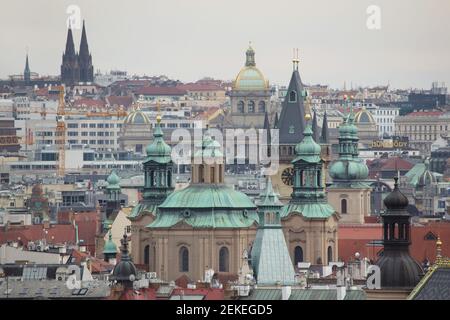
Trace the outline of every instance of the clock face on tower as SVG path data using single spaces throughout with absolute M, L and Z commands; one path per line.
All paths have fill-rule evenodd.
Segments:
M 290 186 L 294 185 L 293 184 L 293 175 L 294 171 L 292 167 L 287 167 L 289 168 L 284 169 L 282 173 L 281 178 L 284 184 Z

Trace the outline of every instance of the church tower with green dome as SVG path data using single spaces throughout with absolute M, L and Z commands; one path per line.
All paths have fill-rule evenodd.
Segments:
M 334 209 L 327 201 L 324 176 L 324 161 L 321 156 L 322 148 L 313 138 L 313 130 L 309 122 L 311 118 L 310 114 L 305 114 L 306 126 L 303 132 L 303 139 L 295 147 L 295 156 L 292 161 L 293 167 L 293 190 L 289 203 L 282 208 L 281 215 L 285 229 L 289 230 L 286 236 L 289 244 L 293 262 L 296 266 L 300 262 L 309 262 L 313 264 L 327 264 L 333 261 L 337 261 L 338 256 L 337 235 L 337 225 L 339 217 Z
M 104 261 L 114 265 L 116 264 L 116 257 L 118 252 L 117 247 L 113 241 L 112 240 L 111 226 L 110 225 L 108 235 L 108 239 L 105 243 L 103 250 Z
M 162 203 L 158 205 L 155 219 L 147 225 L 142 237 L 141 248 L 148 247 L 149 254 L 148 259 L 149 270 L 157 272 L 159 278 L 167 280 L 175 280 L 181 277 L 187 277 L 193 281 L 203 280 L 206 270 L 212 269 L 220 275 L 229 276 L 238 273 L 241 266 L 243 252 L 248 249 L 255 237 L 258 218 L 255 205 L 248 196 L 225 184 L 224 177 L 225 164 L 222 145 L 210 134 L 214 131 L 207 129 L 193 153 L 191 176 L 191 182 L 189 186 L 173 191 Z
M 138 204 L 133 208 L 128 218 L 132 223 L 132 247 L 133 257 L 136 262 L 141 264 L 148 263 L 150 253 L 148 246 L 141 250 L 140 245 L 145 227 L 156 219 L 157 209 L 158 205 L 164 202 L 168 195 L 174 190 L 173 179 L 173 163 L 171 155 L 171 147 L 164 141 L 163 134 L 160 123 L 162 118 L 158 114 L 153 131 L 153 141 L 145 148 L 146 156 L 143 162 L 144 178 L 144 186 L 142 190 L 142 198 Z
M 112 224 L 121 208 L 120 196 L 121 196 L 120 178 L 114 170 L 113 170 L 107 178 L 107 185 L 105 189 L 105 194 L 107 195 L 106 204 L 104 208 L 103 225 L 102 230 L 105 232 L 110 224 Z
M 329 172 L 333 182 L 328 189 L 328 195 L 330 203 L 334 206 L 341 216 L 341 223 L 356 223 L 360 224 L 364 223 L 364 217 L 370 215 L 370 202 L 371 188 L 367 181 L 369 172 L 366 163 L 359 157 L 358 142 L 359 142 L 357 126 L 355 124 L 355 116 L 351 106 L 348 113 L 345 116 L 342 123 L 339 127 L 339 157 L 331 164 Z

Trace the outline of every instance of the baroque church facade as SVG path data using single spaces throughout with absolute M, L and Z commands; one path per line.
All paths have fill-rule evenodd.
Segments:
M 187 188 L 173 191 L 172 178 L 173 164 L 171 158 L 171 149 L 164 141 L 158 118 L 153 134 L 153 141 L 146 149 L 147 157 L 144 163 L 144 171 L 145 183 L 142 200 L 133 210 L 129 217 L 132 223 L 132 254 L 134 262 L 147 267 L 162 279 L 175 280 L 185 275 L 192 280 L 202 279 L 206 270 L 212 269 L 226 278 L 238 275 L 241 269 L 247 262 L 242 253 L 249 252 L 249 260 L 259 266 L 253 270 L 264 270 L 265 258 L 260 255 L 265 242 L 257 237 L 258 230 L 272 224 L 282 232 L 274 235 L 279 246 L 284 248 L 290 264 L 293 268 L 297 263 L 306 261 L 316 264 L 325 264 L 338 260 L 337 233 L 339 214 L 327 203 L 321 146 L 314 141 L 311 123 L 311 116 L 307 113 L 302 140 L 295 145 L 295 151 L 292 196 L 289 203 L 278 208 L 276 204 L 268 204 L 264 200 L 268 192 L 262 194 L 259 202 L 255 203 L 245 194 L 235 190 L 224 183 L 224 158 L 221 145 L 206 132 L 201 143 L 194 153 L 194 157 L 202 161 L 193 161 L 191 183 Z

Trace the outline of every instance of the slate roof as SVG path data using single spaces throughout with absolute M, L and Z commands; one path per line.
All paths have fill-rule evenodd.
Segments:
M 407 300 L 450 300 L 450 258 L 441 258 L 427 273 L 421 280 L 414 290 L 413 290 Z
M 292 289 L 292 291 L 289 300 L 337 300 L 337 293 L 336 289 Z M 281 289 L 267 289 L 260 288 L 253 290 L 250 296 L 240 298 L 243 300 L 281 300 L 282 295 L 281 293 Z M 355 290 L 347 290 L 344 300 L 366 300 L 366 295 L 364 291 L 359 289 Z
M 300 142 L 303 138 L 303 132 L 306 126 L 305 115 L 305 111 L 302 93 L 304 89 L 298 70 L 294 70 L 292 74 L 286 96 L 282 104 L 282 110 L 280 114 L 277 126 L 279 129 L 279 144 L 295 144 Z M 291 91 L 296 91 L 296 102 L 289 102 L 289 96 Z

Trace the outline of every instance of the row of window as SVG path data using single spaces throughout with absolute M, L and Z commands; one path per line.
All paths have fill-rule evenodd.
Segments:
M 81 131 L 81 136 L 113 136 L 116 134 L 113 132 L 108 132 L 110 131 L 103 132 L 105 131 L 95 132 L 91 132 L 83 131 L 82 133 Z M 68 131 L 67 134 L 69 136 L 78 136 L 78 132 L 76 131 Z
M 114 124 L 115 123 L 81 123 L 81 128 L 114 128 Z M 69 128 L 79 128 L 79 124 L 77 123 L 68 123 L 67 126 Z M 120 128 L 122 127 L 122 123 L 118 123 L 116 124 L 116 128 Z
M 410 133 L 411 132 L 419 130 L 420 131 L 438 131 L 436 130 L 445 131 L 443 130 L 447 131 L 449 126 L 445 125 L 408 125 L 401 125 L 403 126 L 399 126 L 399 130 L 406 132 L 407 132 L 409 128 Z
M 237 105 L 237 111 L 240 113 L 246 113 L 244 112 L 247 111 L 249 113 L 254 113 L 256 112 L 256 108 L 255 101 L 252 100 L 247 103 L 247 110 L 246 110 L 245 109 L 245 105 L 244 101 L 239 101 Z M 264 113 L 266 110 L 266 103 L 263 101 L 259 101 L 258 106 L 258 112 L 260 113 Z

